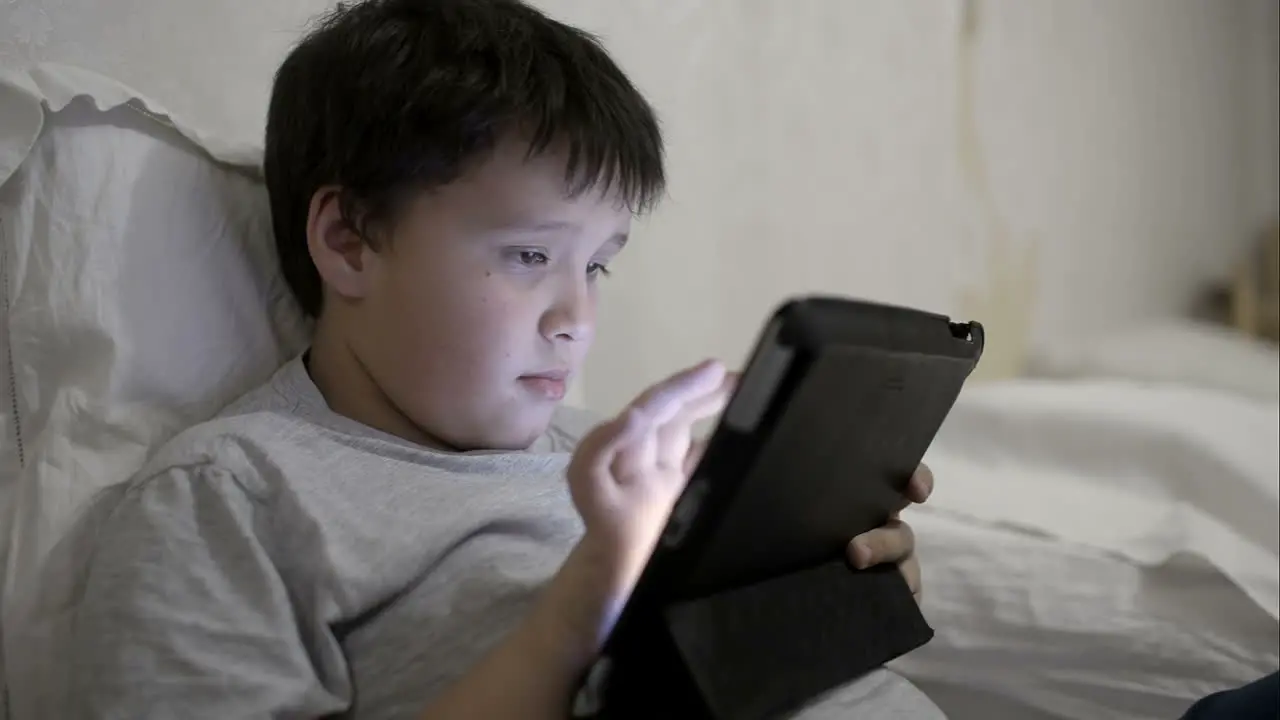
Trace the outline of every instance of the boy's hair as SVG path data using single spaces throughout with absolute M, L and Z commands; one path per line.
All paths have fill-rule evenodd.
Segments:
M 310 200 L 322 186 L 340 186 L 339 206 L 344 220 L 368 243 L 390 223 L 408 196 L 454 181 L 507 135 L 521 132 L 530 142 L 530 157 L 556 146 L 567 148 L 566 191 L 579 193 L 594 189 L 615 193 L 637 213 L 653 205 L 665 186 L 662 138 L 654 111 L 592 35 L 558 22 L 518 0 L 364 0 L 332 10 L 290 53 L 276 75 L 268 113 L 264 165 L 278 256 L 285 279 L 306 315 L 317 317 L 322 306 L 322 283 L 309 255 L 306 238 Z

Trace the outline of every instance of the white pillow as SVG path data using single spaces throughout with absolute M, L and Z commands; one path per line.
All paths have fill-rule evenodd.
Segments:
M 1037 353 L 1033 361 L 1035 370 L 1057 377 L 1108 377 L 1155 383 L 1172 383 L 1225 391 L 1271 400 L 1280 399 L 1280 354 L 1275 345 L 1249 337 L 1230 329 L 1192 321 L 1168 320 L 1078 339 L 1069 346 L 1047 348 Z
M 272 246 L 268 208 L 251 147 L 210 141 L 160 112 L 128 89 L 94 74 L 57 66 L 0 76 L 0 120 L 17 117 L 23 121 L 0 126 L 0 248 L 4 257 L 5 359 L 0 387 L 7 447 L 11 437 L 16 452 L 0 455 L 0 556 L 4 556 L 5 623 L 14 595 L 88 500 L 104 486 L 125 480 L 140 467 L 150 449 L 257 384 L 304 345 L 308 331 L 279 274 Z

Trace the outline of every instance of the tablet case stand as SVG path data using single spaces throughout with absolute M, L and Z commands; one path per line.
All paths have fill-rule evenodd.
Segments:
M 632 646 L 625 668 L 604 657 L 593 667 L 578 699 L 574 717 L 614 720 L 652 719 L 765 720 L 787 717 L 816 698 L 928 642 L 933 635 L 897 566 L 887 565 L 856 572 L 842 559 L 773 579 L 665 607 L 660 617 L 646 618 L 640 647 Z
M 572 709 L 574 718 L 608 719 L 771 720 L 789 717 L 827 693 L 928 642 L 934 636 L 898 569 L 894 565 L 855 572 L 846 562 L 847 539 L 880 526 L 902 502 L 905 487 L 981 354 L 985 336 L 979 323 L 954 323 L 944 316 L 874 304 L 812 298 L 786 304 L 766 326 L 739 388 L 673 512 L 651 559 L 597 661 L 585 676 Z M 804 493 L 796 493 L 790 478 L 805 477 Z M 792 519 L 787 524 L 761 521 L 778 515 Z

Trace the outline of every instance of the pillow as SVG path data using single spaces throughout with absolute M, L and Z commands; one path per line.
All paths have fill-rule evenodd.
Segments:
M 13 484 L 20 468 L 20 454 L 16 425 L 16 409 L 13 400 L 15 385 L 10 368 L 11 356 L 7 323 L 8 314 L 10 249 L 2 238 L 6 230 L 4 216 L 0 214 L 0 492 Z M 27 88 L 8 82 L 0 74 L 0 190 L 29 152 L 39 131 L 43 110 Z
M 1049 348 L 1036 354 L 1032 367 L 1045 374 L 1058 377 L 1108 377 L 1155 383 L 1172 383 L 1231 392 L 1271 400 L 1280 399 L 1280 353 L 1275 346 L 1228 328 L 1191 321 L 1170 320 L 1081 339 L 1070 347 Z
M 308 330 L 277 270 L 264 189 L 255 169 L 253 147 L 208 141 L 118 84 L 90 73 L 57 66 L 0 76 L 0 119 L 17 118 L 22 122 L 0 123 L 0 248 L 4 318 L 0 388 L 6 454 L 0 454 L 0 553 L 4 560 L 5 624 L 17 591 L 88 500 L 104 486 L 123 481 L 140 467 L 151 448 L 258 384 L 305 345 Z

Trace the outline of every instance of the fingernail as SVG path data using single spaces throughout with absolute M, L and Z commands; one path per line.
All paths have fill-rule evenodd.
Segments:
M 914 495 L 922 500 L 922 501 L 927 499 L 929 495 L 929 489 L 923 479 L 918 476 L 914 476 L 912 479 L 912 483 L 914 487 Z
M 853 552 L 854 556 L 854 564 L 857 569 L 866 569 L 870 564 L 872 552 L 870 548 L 864 544 L 860 543 L 855 543 Z

